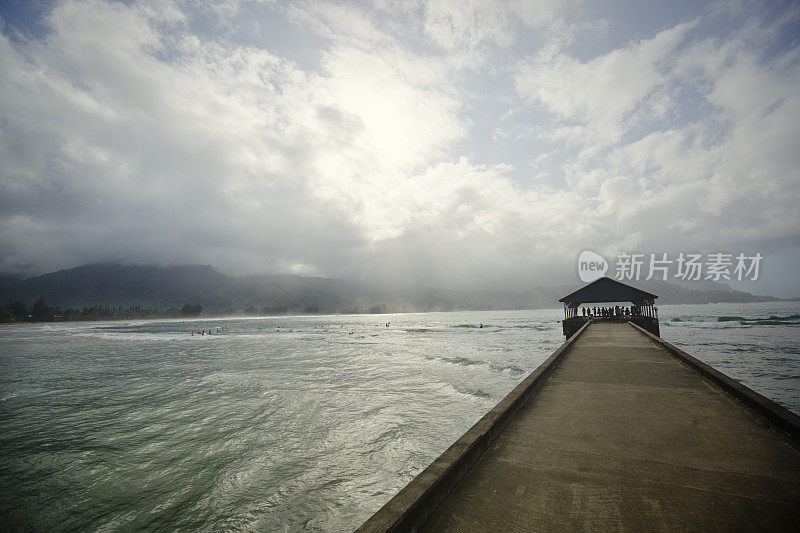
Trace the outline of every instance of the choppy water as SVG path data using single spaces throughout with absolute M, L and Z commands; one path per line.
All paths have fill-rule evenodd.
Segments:
M 0 328 L 0 518 L 6 527 L 49 531 L 143 529 L 158 531 L 187 530 L 352 531 L 425 467 L 562 343 L 559 310 L 302 317 L 113 323 L 59 324 Z M 663 307 L 662 336 L 755 389 L 800 412 L 800 327 L 796 323 L 770 325 L 718 320 L 719 315 L 752 318 L 800 315 L 800 306 L 792 304 Z M 190 330 L 219 329 L 220 335 L 190 336 Z

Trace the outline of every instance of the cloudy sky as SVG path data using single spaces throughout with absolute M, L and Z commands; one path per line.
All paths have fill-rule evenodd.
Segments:
M 412 280 L 446 287 L 501 287 L 575 283 L 577 254 L 589 248 L 612 261 L 619 253 L 762 253 L 761 279 L 741 289 L 800 297 L 800 4 L 788 2 L 423 0 L 360 2 L 254 0 L 200 1 L 2 0 L 0 10 L 0 271 L 40 273 L 98 261 L 168 264 L 211 264 L 228 273 L 286 272 L 352 279 Z

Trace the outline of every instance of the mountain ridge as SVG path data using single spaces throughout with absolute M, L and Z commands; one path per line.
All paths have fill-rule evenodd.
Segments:
M 37 298 L 44 297 L 48 304 L 64 308 L 76 308 L 96 306 L 142 306 L 161 309 L 176 307 L 189 303 L 201 304 L 207 312 L 225 314 L 270 314 L 292 312 L 326 313 L 393 312 L 543 308 L 558 306 L 558 298 L 576 289 L 581 284 L 543 287 L 514 291 L 441 289 L 420 284 L 387 287 L 332 278 L 308 277 L 286 274 L 266 274 L 239 276 L 225 275 L 210 265 L 191 265 L 162 267 L 151 265 L 124 265 L 113 263 L 95 263 L 24 279 L 0 275 L 0 303 L 18 301 L 28 304 Z M 732 290 L 721 283 L 718 289 L 697 290 L 673 283 L 654 280 L 629 284 L 658 295 L 661 304 L 777 301 L 781 299 Z

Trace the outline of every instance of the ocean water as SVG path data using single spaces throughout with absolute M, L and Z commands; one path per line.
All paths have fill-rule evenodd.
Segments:
M 0 328 L 0 522 L 9 529 L 53 531 L 177 530 L 352 531 L 451 444 L 561 344 L 561 310 L 540 310 L 386 315 L 361 315 L 33 325 Z M 775 400 L 800 413 L 800 304 L 781 303 L 705 306 L 662 306 L 662 337 Z M 219 334 L 193 336 L 190 332 L 209 329 Z

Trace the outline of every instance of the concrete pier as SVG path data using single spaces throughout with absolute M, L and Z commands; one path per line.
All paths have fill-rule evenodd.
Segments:
M 800 418 L 699 363 L 688 361 L 642 331 L 624 323 L 595 323 L 582 330 L 559 358 L 551 358 L 549 371 L 540 379 L 536 389 L 478 456 L 468 460 L 471 443 L 469 433 L 360 528 L 364 531 L 408 530 L 439 531 L 796 531 L 800 523 Z M 459 471 L 457 481 L 440 485 L 435 476 L 452 476 Z

